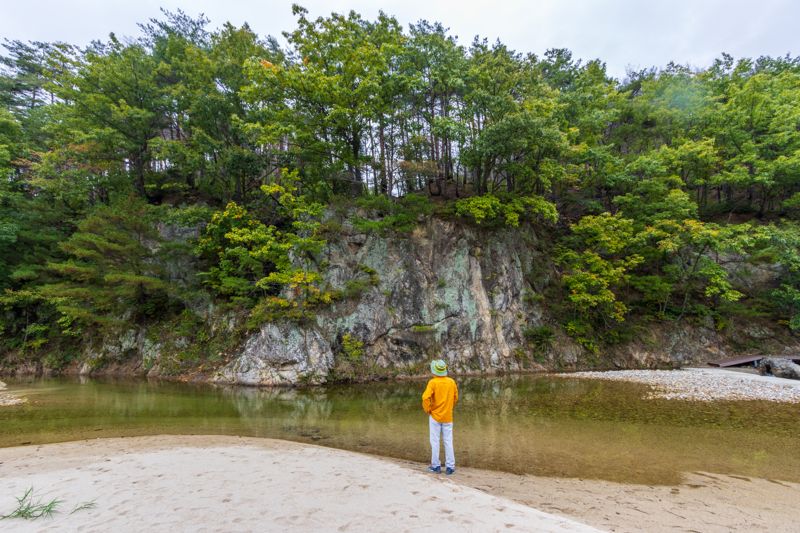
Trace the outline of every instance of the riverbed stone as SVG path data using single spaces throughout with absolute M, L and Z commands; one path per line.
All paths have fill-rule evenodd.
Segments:
M 25 402 L 26 400 L 23 398 L 21 398 L 3 391 L 6 389 L 6 384 L 0 380 L 0 407 L 11 406 L 20 404 Z
M 759 372 L 763 375 L 771 375 L 783 378 L 800 380 L 800 365 L 796 364 L 791 359 L 783 358 L 770 357 L 762 359 L 759 363 Z

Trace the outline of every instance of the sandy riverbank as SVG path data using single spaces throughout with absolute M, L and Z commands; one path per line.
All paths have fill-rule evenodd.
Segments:
M 571 532 L 595 531 L 591 527 L 453 482 L 445 477 L 423 473 L 419 464 L 412 468 L 375 457 L 344 451 L 269 439 L 207 436 L 163 436 L 83 441 L 70 443 L 0 449 L 0 515 L 15 509 L 15 498 L 33 486 L 37 499 L 61 499 L 63 511 L 52 518 L 33 521 L 4 520 L 0 525 L 3 531 L 384 531 L 538 531 Z M 97 507 L 68 514 L 73 507 L 92 500 Z
M 421 464 L 381 458 L 343 451 L 276 440 L 217 436 L 161 436 L 98 440 L 0 449 L 0 514 L 14 509 L 14 498 L 33 486 L 39 499 L 62 498 L 64 511 L 51 519 L 28 522 L 16 520 L 0 522 L 4 531 L 142 531 L 414 531 L 432 528 L 445 531 L 590 531 L 590 526 L 609 531 L 797 531 L 795 504 L 800 496 L 800 485 L 776 480 L 763 480 L 701 472 L 689 473 L 679 486 L 652 486 L 612 483 L 607 481 L 550 478 L 462 468 L 451 478 L 423 473 Z M 70 515 L 66 514 L 77 505 L 94 499 L 97 507 Z
M 618 532 L 645 532 L 652 533 L 681 532 L 726 533 L 730 531 L 776 533 L 798 532 L 797 502 L 800 497 L 800 484 L 770 480 L 703 472 L 686 473 L 683 482 L 675 486 L 652 486 L 614 483 L 605 481 L 542 477 L 501 473 L 482 470 L 460 469 L 458 483 L 514 500 L 544 511 L 570 517 L 603 530 Z

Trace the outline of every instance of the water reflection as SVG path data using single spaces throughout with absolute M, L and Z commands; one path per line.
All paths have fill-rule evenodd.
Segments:
M 800 481 L 800 459 L 796 454 L 798 406 L 750 402 L 701 403 L 641 399 L 646 389 L 636 384 L 525 376 L 460 380 L 461 399 L 457 408 L 455 440 L 459 464 L 514 472 L 646 483 L 676 483 L 683 471 L 700 470 Z M 422 461 L 427 457 L 427 422 L 419 407 L 424 381 L 301 389 L 260 389 L 140 381 L 50 380 L 13 381 L 8 386 L 29 399 L 28 403 L 0 410 L 0 446 L 61 441 L 94 437 L 157 434 L 226 434 L 281 438 Z

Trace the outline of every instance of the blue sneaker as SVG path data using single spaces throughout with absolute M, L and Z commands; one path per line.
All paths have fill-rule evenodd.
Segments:
M 437 467 L 431 466 L 429 466 L 428 469 L 429 472 L 438 474 L 441 473 L 441 466 L 435 466 Z
M 455 470 L 455 468 L 453 468 L 447 467 L 445 472 L 447 476 L 454 474 Z

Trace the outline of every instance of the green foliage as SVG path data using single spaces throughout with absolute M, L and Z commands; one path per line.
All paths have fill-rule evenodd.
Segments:
M 259 288 L 255 284 L 278 267 L 273 261 L 280 261 L 285 268 L 288 261 L 288 247 L 280 238 L 276 227 L 268 226 L 253 218 L 245 208 L 231 201 L 224 210 L 214 213 L 197 245 L 197 253 L 211 264 L 210 270 L 201 274 L 203 282 L 216 293 L 230 298 L 235 302 L 249 303 L 258 296 Z
M 542 326 L 534 326 L 525 328 L 522 333 L 527 342 L 539 352 L 543 352 L 550 349 L 555 339 L 555 331 L 549 326 L 544 325 Z
M 349 361 L 354 362 L 360 362 L 364 355 L 364 343 L 348 333 L 347 333 L 342 336 L 342 351 Z
M 793 331 L 800 331 L 800 227 L 793 223 L 787 223 L 779 226 L 773 225 L 760 228 L 756 231 L 753 239 L 747 242 L 751 252 L 766 261 L 779 263 L 781 269 L 777 288 L 771 291 L 771 304 L 775 306 L 785 322 Z
M 372 196 L 365 196 L 358 199 L 357 205 L 369 214 L 369 218 L 356 217 L 352 220 L 354 227 L 363 232 L 373 232 L 384 235 L 388 232 L 407 233 L 413 230 L 421 220 L 430 216 L 433 211 L 433 206 L 428 197 L 418 194 L 410 194 L 398 199 L 392 199 L 385 196 L 376 195 Z
M 191 228 L 203 225 L 207 225 L 210 221 L 215 211 L 211 208 L 205 205 L 190 205 L 179 207 L 174 207 L 167 205 L 162 205 L 155 209 L 158 214 L 159 219 L 166 224 L 187 228 Z
M 284 171 L 281 180 L 262 186 L 262 192 L 274 202 L 271 208 L 273 217 L 283 222 L 280 228 L 275 225 L 268 225 L 252 216 L 246 209 L 232 202 L 225 209 L 214 214 L 198 244 L 197 252 L 211 264 L 211 268 L 202 275 L 206 284 L 218 294 L 231 299 L 233 303 L 253 307 L 248 325 L 255 327 L 261 322 L 284 318 L 301 321 L 310 318 L 313 309 L 331 303 L 337 294 L 322 287 L 322 278 L 313 265 L 316 257 L 326 243 L 319 234 L 322 205 L 299 193 L 297 172 Z
M 147 204 L 130 198 L 126 203 L 97 209 L 78 225 L 77 231 L 59 246 L 67 259 L 48 265 L 58 280 L 40 287 L 40 293 L 60 312 L 58 323 L 65 335 L 77 335 L 85 328 L 114 326 L 126 320 L 146 320 L 162 316 L 172 304 L 169 286 L 161 276 L 153 259 L 159 240 Z
M 56 312 L 45 297 L 37 291 L 33 290 L 8 290 L 0 296 L 0 348 L 7 350 L 17 349 L 26 352 L 45 346 L 58 330 L 54 325 Z
M 297 173 L 285 171 L 281 181 L 262 186 L 262 192 L 274 201 L 273 216 L 283 222 L 283 229 L 256 219 L 244 208 L 233 202 L 229 203 L 225 210 L 214 213 L 197 246 L 198 254 L 212 264 L 211 268 L 202 275 L 206 284 L 219 295 L 230 298 L 233 302 L 251 306 L 258 302 L 253 317 L 259 319 L 284 314 L 292 318 L 306 317 L 305 309 L 332 302 L 332 293 L 320 289 L 320 274 L 307 268 L 313 256 L 321 250 L 325 242 L 318 234 L 322 206 L 297 193 Z
M 669 281 L 683 292 L 682 312 L 685 311 L 692 293 L 701 293 L 712 300 L 718 299 L 729 302 L 736 301 L 742 297 L 742 293 L 734 289 L 729 279 L 728 272 L 718 263 L 719 252 L 736 251 L 735 239 L 738 228 L 732 227 L 722 229 L 715 225 L 689 219 L 681 222 L 670 220 L 664 220 L 646 230 L 643 234 L 654 243 L 653 247 L 662 254 L 670 257 L 671 261 L 662 268 Z
M 17 506 L 11 513 L 0 516 L 0 520 L 9 519 L 18 519 L 33 520 L 41 518 L 50 518 L 57 512 L 58 508 L 63 502 L 62 500 L 54 499 L 44 503 L 40 500 L 34 500 L 33 489 L 31 486 L 21 497 L 16 497 Z
M 742 254 L 744 244 L 752 238 L 750 226 L 731 226 L 724 227 L 683 217 L 691 212 L 681 208 L 671 211 L 648 211 L 646 200 L 641 200 L 633 214 L 639 219 L 625 218 L 622 213 L 587 215 L 571 227 L 573 233 L 563 241 L 558 261 L 565 269 L 562 279 L 573 318 L 568 328 L 582 344 L 601 337 L 608 343 L 625 336 L 620 327 L 632 306 L 665 319 L 669 310 L 678 318 L 686 314 L 706 313 L 743 297 L 730 280 L 730 272 L 721 264 L 725 254 Z M 676 218 L 662 218 L 662 213 L 670 213 Z
M 341 293 L 341 297 L 348 299 L 355 298 L 361 295 L 372 287 L 376 287 L 380 282 L 380 278 L 375 270 L 363 264 L 359 264 L 358 267 L 359 272 L 367 277 L 362 276 L 347 281 Z
M 458 200 L 455 207 L 457 215 L 470 217 L 476 224 L 480 225 L 485 222 L 490 223 L 495 223 L 501 216 L 503 209 L 501 201 L 495 195 L 487 194 L 487 195 Z
M 800 192 L 793 194 L 790 198 L 783 201 L 783 208 L 790 214 L 792 218 L 796 219 L 800 218 Z
M 412 231 L 434 214 L 451 214 L 483 228 L 518 228 L 521 235 L 535 232 L 563 275 L 547 302 L 570 334 L 592 350 L 605 340 L 623 339 L 628 318 L 710 316 L 720 323 L 755 306 L 796 330 L 800 324 L 797 226 L 777 218 L 797 220 L 800 209 L 800 59 L 791 57 L 734 60 L 725 53 L 705 70 L 674 65 L 632 73 L 623 83 L 609 77 L 601 60 L 582 62 L 565 49 L 547 50 L 540 58 L 480 39 L 462 45 L 442 24 L 423 21 L 406 28 L 383 12 L 371 21 L 353 12 L 316 18 L 295 5 L 296 24 L 286 32 L 286 45 L 258 36 L 246 25 L 209 28 L 207 19 L 167 12 L 143 25 L 140 39 L 110 39 L 81 48 L 62 43 L 4 42 L 0 66 L 0 350 L 40 354 L 58 342 L 71 352 L 86 333 L 128 323 L 173 319 L 188 298 L 210 300 L 206 290 L 235 311 L 250 312 L 250 325 L 282 317 L 303 320 L 339 297 L 355 297 L 377 284 L 377 274 L 364 271 L 336 292 L 324 285 L 324 245 L 342 232 L 343 206 L 358 205 L 355 229 L 393 237 Z M 196 244 L 202 289 L 194 281 L 194 260 L 179 253 L 192 243 L 161 243 L 155 228 L 204 228 Z M 778 263 L 776 286 L 756 289 L 741 281 L 751 266 Z M 183 268 L 186 279 L 176 280 L 174 269 Z
M 629 277 L 631 287 L 640 292 L 642 296 L 642 301 L 647 309 L 653 306 L 657 306 L 658 313 L 663 314 L 671 296 L 675 290 L 674 284 L 660 275 L 633 275 Z
M 581 318 L 574 318 L 566 323 L 564 327 L 566 334 L 573 338 L 577 343 L 591 354 L 597 354 L 600 348 L 600 342 L 594 326 L 586 320 Z
M 575 245 L 579 251 L 564 248 L 556 259 L 565 269 L 562 280 L 567 292 L 567 299 L 575 311 L 591 320 L 608 324 L 609 319 L 621 323 L 629 308 L 616 296 L 627 282 L 629 272 L 644 260 L 640 255 L 631 252 L 636 242 L 636 237 L 631 220 L 607 213 L 596 216 L 587 216 L 582 218 L 579 223 L 572 225 L 573 234 L 577 241 Z
M 529 305 L 535 305 L 542 302 L 546 299 L 543 294 L 528 290 L 526 290 L 522 296 L 522 301 Z
M 63 350 L 51 350 L 43 359 L 42 361 L 45 367 L 56 372 L 60 371 L 63 369 L 73 361 L 77 359 L 76 355 L 72 352 Z
M 469 219 L 478 225 L 518 227 L 521 219 L 539 219 L 553 223 L 557 222 L 558 216 L 555 205 L 539 196 L 530 196 L 514 197 L 503 200 L 492 194 L 487 194 L 480 196 L 475 196 L 459 200 L 455 204 L 455 213 Z
M 697 211 L 697 206 L 687 193 L 678 188 L 681 184 L 680 178 L 675 177 L 670 178 L 645 180 L 640 182 L 634 187 L 634 191 L 614 198 L 614 202 L 627 217 L 646 224 L 652 224 L 664 220 L 683 220 L 696 217 Z
M 21 497 L 16 497 L 16 507 L 11 513 L 4 515 L 0 515 L 0 520 L 12 519 L 35 520 L 41 518 L 52 518 L 54 514 L 58 512 L 60 506 L 64 503 L 63 500 L 53 499 L 43 502 L 39 499 L 34 499 L 34 490 L 31 486 Z M 96 507 L 96 501 L 90 500 L 76 505 L 69 514 L 73 514 L 80 511 L 92 509 Z

